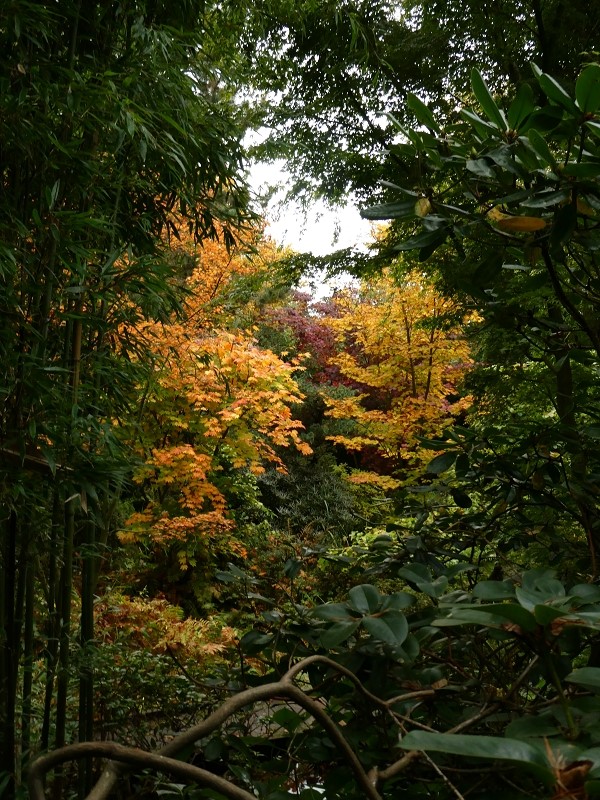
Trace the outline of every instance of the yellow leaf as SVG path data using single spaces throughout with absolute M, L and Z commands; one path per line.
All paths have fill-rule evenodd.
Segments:
M 547 221 L 538 217 L 524 216 L 506 216 L 496 221 L 496 226 L 501 230 L 512 233 L 524 232 L 529 233 L 544 229 L 548 225 Z
M 414 210 L 416 215 L 420 217 L 424 217 L 428 215 L 433 209 L 432 205 L 428 198 L 424 197 L 421 197 L 416 201 Z

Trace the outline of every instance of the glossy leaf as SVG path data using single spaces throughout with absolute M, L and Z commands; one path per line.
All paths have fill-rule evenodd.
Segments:
M 501 600 L 515 597 L 515 587 L 512 581 L 507 580 L 503 581 L 491 581 L 481 581 L 473 588 L 473 596 L 483 600 Z
M 375 220 L 402 219 L 408 219 L 415 216 L 415 201 L 410 201 L 389 203 L 377 205 L 362 209 L 360 213 L 364 219 Z
M 565 677 L 565 681 L 600 691 L 600 668 L 596 667 L 583 667 L 572 671 L 570 674 Z
M 405 640 L 408 634 L 408 622 L 404 616 L 396 613 L 388 613 L 379 617 L 369 616 L 364 617 L 362 621 L 362 625 L 368 633 L 376 639 L 393 646 L 401 645 Z
M 527 136 L 531 145 L 537 154 L 544 163 L 554 169 L 556 166 L 556 160 L 547 143 L 543 136 L 534 127 L 528 131 Z
M 499 133 L 498 129 L 493 125 L 483 119 L 476 113 L 469 109 L 462 109 L 460 113 L 462 117 L 468 121 L 482 139 L 486 139 L 491 135 L 497 137 Z
M 373 586 L 369 584 L 363 584 L 350 589 L 348 596 L 348 604 L 354 609 L 362 614 L 369 614 L 377 611 L 380 607 L 382 602 L 382 598 L 377 589 Z
M 419 122 L 434 132 L 438 133 L 440 132 L 440 128 L 432 112 L 416 95 L 411 92 L 408 92 L 407 97 L 407 104 Z
M 482 606 L 488 612 L 501 617 L 518 626 L 524 631 L 531 632 L 535 630 L 537 626 L 536 620 L 530 611 L 515 603 L 502 603 L 500 604 L 493 604 Z
M 577 79 L 575 93 L 578 106 L 585 113 L 592 113 L 600 109 L 600 65 L 596 64 L 591 64 L 584 68 Z
M 354 615 L 351 613 L 346 604 L 340 603 L 330 603 L 324 605 L 318 606 L 311 611 L 314 617 L 325 620 L 346 621 L 355 619 Z
M 518 130 L 521 125 L 535 109 L 535 101 L 533 91 L 528 83 L 522 83 L 518 89 L 515 98 L 509 107 L 507 114 L 508 123 L 511 130 Z
M 498 737 L 457 734 L 432 733 L 424 731 L 412 731 L 400 740 L 400 748 L 407 750 L 422 750 L 426 752 L 440 752 L 474 758 L 509 761 L 529 768 L 539 777 L 550 782 L 554 779 L 544 751 L 543 747 L 519 740 Z
M 484 158 L 477 159 L 468 159 L 465 167 L 479 177 L 493 180 L 496 176 L 493 170 Z
M 452 467 L 458 454 L 454 451 L 448 451 L 437 456 L 427 464 L 427 472 L 433 474 L 438 475 L 446 471 Z
M 444 243 L 447 236 L 447 230 L 442 227 L 431 231 L 426 231 L 411 237 L 403 242 L 394 246 L 394 250 L 399 251 L 406 251 L 418 249 L 431 246 L 437 247 Z
M 538 79 L 540 86 L 548 98 L 562 107 L 570 113 L 577 113 L 578 109 L 570 96 L 559 83 L 550 75 L 542 73 Z
M 361 622 L 358 620 L 356 621 L 338 622 L 324 630 L 320 634 L 321 641 L 324 647 L 331 648 L 335 647 L 345 641 L 355 632 Z
M 473 69 L 471 73 L 471 82 L 474 93 L 481 106 L 488 118 L 499 130 L 504 131 L 508 128 L 507 123 L 503 113 L 496 103 L 486 83 L 481 74 L 477 69 Z

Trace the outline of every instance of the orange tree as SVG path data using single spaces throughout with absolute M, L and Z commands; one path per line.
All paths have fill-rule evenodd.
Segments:
M 188 292 L 184 319 L 162 325 L 148 324 L 140 331 L 154 360 L 154 369 L 148 382 L 139 388 L 139 413 L 136 427 L 126 433 L 135 440 L 143 463 L 134 476 L 143 493 L 120 538 L 123 543 L 143 543 L 166 566 L 173 583 L 191 580 L 195 594 L 205 599 L 216 562 L 247 555 L 247 545 L 241 540 L 241 522 L 264 521 L 266 513 L 258 498 L 255 479 L 267 463 L 285 470 L 279 449 L 291 447 L 304 454 L 311 449 L 300 437 L 301 423 L 293 417 L 292 406 L 303 399 L 294 378 L 298 363 L 286 363 L 270 351 L 258 346 L 251 331 L 229 330 L 227 324 L 233 313 L 225 308 L 240 276 L 247 277 L 260 270 L 261 258 L 270 258 L 272 248 L 268 243 L 253 254 L 212 243 L 194 256 L 183 236 L 177 246 L 188 257 L 197 259 L 185 281 Z

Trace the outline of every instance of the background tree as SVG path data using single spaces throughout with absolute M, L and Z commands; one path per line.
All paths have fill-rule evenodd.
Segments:
M 600 13 L 583 0 L 567 5 L 556 0 L 501 0 L 484 6 L 474 1 L 459 6 L 447 0 L 423 3 L 417 2 L 305 0 L 301 3 L 289 3 L 284 0 L 267 0 L 241 12 L 236 3 L 225 5 L 227 16 L 243 13 L 246 21 L 241 36 L 241 50 L 248 63 L 249 105 L 256 110 L 256 95 L 263 101 L 259 111 L 271 135 L 257 149 L 262 157 L 283 158 L 294 179 L 291 194 L 318 195 L 333 201 L 385 196 L 381 182 L 389 179 L 400 167 L 393 148 L 397 132 L 390 115 L 407 121 L 407 92 L 428 98 L 444 119 L 451 119 L 458 104 L 465 101 L 472 67 L 482 67 L 494 90 L 531 82 L 528 63 L 531 59 L 556 78 L 572 84 L 586 56 L 599 48 Z M 256 49 L 256 40 L 265 44 Z
M 144 330 L 145 343 L 155 366 L 146 383 L 139 387 L 139 415 L 125 435 L 145 464 L 137 470 L 135 480 L 142 485 L 144 498 L 135 502 L 146 506 L 130 518 L 128 529 L 119 535 L 122 542 L 144 541 L 161 552 L 162 569 L 166 569 L 171 551 L 183 573 L 191 568 L 196 594 L 210 596 L 215 563 L 247 554 L 249 531 L 235 524 L 235 507 L 249 502 L 258 476 L 268 463 L 285 473 L 282 451 L 290 446 L 304 455 L 312 451 L 299 435 L 302 423 L 294 417 L 291 408 L 303 399 L 293 376 L 299 363 L 285 363 L 269 350 L 258 347 L 251 331 L 229 330 L 232 312 L 228 305 L 240 280 L 247 280 L 253 272 L 265 272 L 265 265 L 275 254 L 271 245 L 257 243 L 256 254 L 229 251 L 223 244 L 208 243 L 185 284 L 187 294 L 184 314 L 171 322 L 147 325 Z
M 424 456 L 420 443 L 423 437 L 436 437 L 452 418 L 468 408 L 468 400 L 460 396 L 459 384 L 470 364 L 469 347 L 461 325 L 460 312 L 455 304 L 438 294 L 417 271 L 404 275 L 402 286 L 397 286 L 390 272 L 362 284 L 361 293 L 354 295 L 351 291 L 335 299 L 340 314 L 329 322 L 337 337 L 338 354 L 331 359 L 338 369 L 342 380 L 356 390 L 354 396 L 326 400 L 328 415 L 336 419 L 352 419 L 357 429 L 355 433 L 330 437 L 334 442 L 363 455 L 366 471 L 354 473 L 352 480 L 379 480 L 393 486 L 397 484 L 397 477 L 422 463 Z M 376 464 L 379 458 L 380 464 L 372 469 L 369 477 L 369 462 Z M 378 471 L 384 476 L 397 476 L 391 478 L 375 477 Z

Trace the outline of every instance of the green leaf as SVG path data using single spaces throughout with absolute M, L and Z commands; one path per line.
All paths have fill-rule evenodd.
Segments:
M 600 123 L 595 122 L 591 121 L 587 121 L 586 124 L 589 130 L 597 136 L 600 136 Z
M 520 206 L 527 209 L 530 208 L 536 209 L 541 208 L 548 208 L 555 206 L 568 200 L 570 196 L 569 192 L 562 190 L 558 191 L 550 190 L 546 190 L 521 203 Z
M 440 752 L 462 756 L 514 762 L 531 769 L 542 780 L 553 782 L 554 778 L 542 746 L 514 739 L 476 735 L 448 734 L 423 731 L 412 731 L 400 740 L 399 745 L 402 749 Z
M 348 608 L 346 604 L 338 603 L 329 603 L 317 607 L 312 610 L 312 615 L 320 619 L 327 620 L 342 620 L 346 621 L 355 619 Z
M 556 167 L 556 160 L 549 148 L 545 140 L 538 130 L 533 128 L 528 131 L 527 136 L 532 147 L 536 153 L 545 164 L 553 169 Z
M 571 97 L 555 79 L 546 73 L 542 73 L 538 78 L 540 86 L 542 90 L 550 100 L 556 103 L 572 114 L 578 114 L 578 109 Z
M 521 132 L 525 133 L 532 129 L 535 129 L 542 133 L 548 133 L 554 130 L 561 121 L 564 115 L 562 108 L 555 106 L 548 106 L 533 112 L 521 126 Z
M 444 226 L 431 231 L 427 231 L 411 237 L 405 241 L 392 247 L 396 251 L 406 251 L 428 247 L 434 245 L 436 248 L 444 242 L 447 236 L 447 230 Z
M 534 616 L 536 620 L 540 625 L 545 626 L 550 624 L 558 618 L 562 617 L 565 613 L 564 609 L 559 609 L 546 605 L 536 605 L 533 611 Z
M 495 179 L 496 176 L 493 170 L 484 158 L 480 158 L 476 159 L 470 159 L 466 161 L 466 169 L 473 173 L 479 177 L 490 179 Z
M 468 121 L 482 139 L 486 139 L 491 135 L 498 136 L 498 129 L 484 120 L 478 115 L 470 109 L 461 109 L 460 114 L 464 119 Z
M 528 83 L 522 83 L 518 89 L 515 97 L 508 110 L 507 115 L 509 127 L 513 130 L 518 130 L 520 126 L 535 109 L 535 101 L 533 91 L 531 87 Z
M 382 606 L 382 610 L 398 610 L 410 607 L 410 606 L 414 605 L 415 600 L 414 596 L 404 592 L 398 592 L 396 593 L 385 597 Z
M 375 220 L 382 220 L 406 218 L 411 218 L 415 216 L 415 201 L 408 201 L 382 204 L 369 207 L 361 210 L 360 214 L 364 219 Z
M 594 667 L 583 667 L 574 670 L 564 678 L 565 681 L 586 687 L 600 690 L 600 668 Z
M 501 628 L 507 621 L 497 614 L 489 613 L 485 607 L 469 606 L 458 606 L 452 608 L 448 616 L 437 619 L 431 623 L 436 627 L 449 627 L 458 625 L 475 624 L 473 625 L 495 628 Z
M 494 251 L 485 256 L 478 264 L 472 276 L 472 282 L 476 285 L 483 288 L 487 288 L 499 274 L 503 264 L 503 256 L 502 252 Z
M 515 594 L 520 605 L 528 611 L 533 612 L 536 606 L 544 601 L 544 596 L 537 592 L 523 587 L 516 587 Z
M 481 581 L 473 588 L 473 596 L 479 599 L 486 600 L 500 600 L 514 598 L 515 594 L 515 586 L 510 580 L 500 581 L 491 581 Z
M 513 174 L 519 175 L 523 175 L 523 170 L 520 164 L 516 159 L 516 153 L 514 147 L 503 144 L 493 150 L 489 151 L 486 155 L 487 157 L 492 159 L 495 163 L 503 169 Z
M 348 604 L 350 606 L 361 614 L 369 614 L 379 610 L 382 602 L 382 598 L 377 589 L 373 586 L 369 584 L 364 584 L 351 588 L 348 594 L 349 599 Z
M 471 73 L 471 82 L 474 94 L 488 118 L 500 131 L 506 131 L 508 126 L 504 115 L 495 102 L 491 93 L 480 72 L 474 68 Z
M 240 646 L 243 651 L 247 653 L 254 654 L 259 652 L 263 649 L 265 645 L 269 644 L 274 638 L 272 634 L 264 634 L 259 631 L 253 630 L 246 633 L 240 641 Z
M 396 613 L 389 613 L 380 617 L 368 616 L 364 617 L 362 621 L 363 626 L 371 636 L 392 646 L 401 645 L 407 637 L 408 633 L 408 623 L 406 619 L 403 615 Z
M 538 738 L 555 735 L 560 730 L 555 719 L 549 713 L 532 716 L 526 716 L 512 721 L 506 728 L 506 735 L 510 738 L 514 737 L 520 739 L 531 737 Z
M 271 722 L 275 723 L 290 732 L 295 731 L 304 721 L 304 715 L 295 711 L 288 707 L 280 708 L 271 715 Z
M 321 632 L 321 641 L 324 647 L 331 648 L 335 647 L 347 639 L 353 634 L 360 624 L 360 619 L 353 622 L 338 622 Z
M 446 591 L 448 584 L 448 578 L 444 575 L 438 576 L 434 581 L 429 569 L 423 565 L 416 563 L 409 566 L 400 568 L 397 574 L 410 583 L 416 585 L 419 590 L 428 596 L 434 598 L 440 597 Z
M 575 205 L 569 204 L 557 210 L 554 215 L 552 230 L 550 237 L 550 241 L 553 246 L 558 246 L 571 237 L 577 225 L 577 209 Z
M 582 71 L 577 80 L 575 92 L 577 103 L 582 112 L 587 113 L 592 113 L 597 111 L 600 107 L 600 66 L 597 64 L 591 64 Z
M 457 455 L 455 451 L 448 451 L 437 456 L 428 463 L 426 469 L 427 473 L 438 475 L 448 470 L 455 462 Z
M 563 174 L 572 177 L 584 180 L 590 178 L 597 178 L 600 174 L 600 161 L 593 161 L 590 160 L 577 163 L 573 161 L 565 165 L 563 169 Z
M 511 603 L 503 603 L 501 604 L 492 604 L 484 606 L 486 610 L 503 618 L 517 625 L 523 630 L 527 632 L 531 632 L 535 630 L 537 626 L 536 620 L 531 612 L 519 605 Z
M 423 564 L 418 563 L 414 563 L 401 568 L 398 573 L 399 575 L 406 576 L 410 573 L 409 580 L 414 581 L 414 579 L 419 580 L 432 580 L 432 575 L 430 569 Z
M 568 594 L 580 599 L 586 603 L 596 603 L 600 602 L 600 586 L 589 584 L 577 584 L 568 591 Z M 594 438 L 600 438 L 600 427 L 598 427 L 598 435 Z
M 451 489 L 451 495 L 454 502 L 459 508 L 468 508 L 472 507 L 473 503 L 472 499 L 464 492 L 458 489 Z
M 440 133 L 440 128 L 431 111 L 415 94 L 408 92 L 407 99 L 407 104 L 419 122 L 436 133 Z

